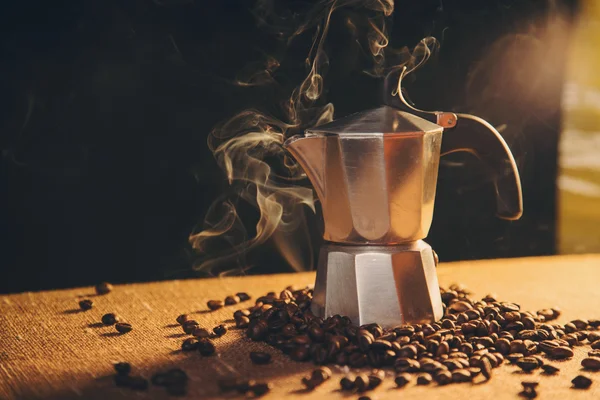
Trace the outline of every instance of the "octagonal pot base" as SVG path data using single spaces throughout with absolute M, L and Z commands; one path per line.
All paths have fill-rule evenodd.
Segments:
M 357 246 L 326 244 L 321 247 L 311 311 L 316 315 L 325 318 L 336 314 L 347 316 L 357 325 L 377 323 L 384 327 L 391 327 L 406 323 L 420 323 L 431 322 L 441 319 L 443 311 L 432 247 L 420 240 L 408 244 L 392 246 Z

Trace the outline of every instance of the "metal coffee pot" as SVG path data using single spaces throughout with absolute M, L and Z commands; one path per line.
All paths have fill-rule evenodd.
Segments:
M 516 220 L 522 215 L 522 197 L 519 173 L 511 151 L 497 130 L 484 120 L 471 115 L 442 112 L 425 112 L 412 108 L 399 91 L 395 104 L 357 113 L 308 130 L 302 135 L 289 138 L 284 145 L 302 167 L 313 186 L 322 207 L 325 244 L 321 246 L 311 312 L 318 316 L 346 315 L 357 325 L 377 322 L 383 326 L 394 326 L 399 324 L 429 322 L 440 319 L 443 312 L 436 271 L 437 256 L 430 246 L 422 240 L 427 236 L 432 221 L 440 155 L 466 150 L 480 158 L 494 178 L 497 197 L 496 214 L 503 219 Z

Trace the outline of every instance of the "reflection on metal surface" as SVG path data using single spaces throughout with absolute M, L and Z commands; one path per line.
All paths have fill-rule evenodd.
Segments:
M 398 246 L 349 246 L 326 244 L 321 249 L 313 300 L 312 311 L 317 315 L 327 316 L 337 314 L 346 315 L 359 325 L 376 322 L 384 326 L 391 326 L 403 323 L 421 323 L 439 319 L 442 315 L 442 307 L 432 248 L 422 240 L 407 244 Z

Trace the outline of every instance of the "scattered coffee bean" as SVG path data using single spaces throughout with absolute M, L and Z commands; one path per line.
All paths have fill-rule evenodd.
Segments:
M 127 375 L 129 374 L 131 370 L 131 366 L 129 363 L 123 362 L 118 362 L 113 365 L 114 368 L 118 375 Z
M 95 290 L 98 295 L 103 295 L 107 294 L 113 290 L 113 286 L 109 283 L 105 282 L 101 282 L 103 283 L 100 283 L 95 286 Z
M 187 328 L 188 331 L 192 328 L 191 334 L 195 337 L 199 339 L 205 339 L 210 337 L 211 335 L 209 331 L 194 324 L 191 324 L 193 325 L 186 328 L 185 326 L 184 328 L 184 332 Z
M 600 350 L 600 340 L 597 340 L 591 344 L 591 348 L 595 350 Z
M 184 333 L 188 334 L 192 334 L 194 331 L 198 326 L 199 325 L 197 321 L 193 320 L 189 320 L 185 322 L 184 323 L 182 326 Z
M 570 358 L 573 357 L 574 353 L 572 349 L 566 346 L 560 346 L 551 350 L 550 354 L 553 358 L 560 359 Z
M 223 301 L 219 300 L 211 300 L 207 302 L 207 305 L 209 309 L 214 311 L 215 310 L 222 308 L 224 304 L 223 305 Z
M 183 341 L 183 342 L 181 347 L 183 351 L 193 351 L 198 349 L 198 340 L 195 338 L 188 338 Z
M 266 364 L 270 362 L 271 358 L 271 354 L 264 352 L 251 352 L 250 354 L 250 358 L 254 364 Z
M 418 384 L 416 385 L 428 385 L 432 382 L 432 378 L 430 374 L 428 373 L 422 373 L 418 375 L 416 383 Z
M 540 363 L 539 362 L 536 358 L 532 357 L 523 357 L 516 362 L 517 366 L 526 372 L 530 372 L 540 367 Z
M 242 302 L 250 300 L 251 298 L 247 293 L 243 292 L 238 292 L 240 293 L 236 293 L 237 298 L 238 297 L 240 302 Z
M 219 338 L 227 333 L 227 328 L 225 327 L 226 326 L 222 324 L 218 326 L 213 328 L 213 331 Z
M 215 346 L 214 345 L 211 341 L 207 339 L 203 339 L 198 342 L 198 349 L 201 355 L 205 356 L 209 356 L 214 354 L 216 350 Z
M 582 375 L 578 375 L 570 382 L 572 383 L 574 388 L 579 389 L 586 389 L 590 387 L 592 383 L 591 379 Z
M 588 356 L 591 357 L 596 357 L 600 358 L 600 350 L 592 350 L 588 352 Z
M 585 358 L 581 361 L 581 365 L 585 368 L 584 369 L 595 371 L 599 371 L 600 369 L 600 358 L 594 357 L 587 357 L 589 358 Z
M 148 389 L 148 381 L 142 377 L 136 376 L 137 377 L 132 377 L 130 378 L 129 387 L 133 390 L 144 391 Z
M 224 301 L 224 304 L 227 305 L 234 305 L 240 302 L 240 298 L 238 296 L 234 295 L 235 296 L 227 296 Z
M 115 326 L 115 328 L 119 333 L 124 334 L 129 332 L 133 329 L 131 324 L 120 322 L 122 323 L 117 323 Z
M 79 303 L 78 303 L 81 310 L 85 311 L 89 310 L 93 307 L 93 303 L 92 300 L 88 299 L 86 299 L 79 301 Z
M 268 393 L 271 389 L 271 385 L 268 383 L 257 383 L 255 384 L 250 386 L 249 391 L 250 392 L 252 392 L 255 397 L 260 397 Z
M 185 314 L 181 314 L 176 318 L 176 322 L 181 325 L 182 325 L 190 319 L 189 315 Z
M 107 313 L 102 316 L 101 320 L 104 325 L 113 325 L 120 321 L 120 318 L 116 315 L 113 313 Z
M 344 391 L 352 391 L 355 387 L 354 381 L 355 377 L 343 377 L 340 381 L 341 390 Z
M 548 364 L 545 364 L 541 366 L 541 368 L 545 374 L 552 375 L 557 373 L 561 370 L 560 369 L 552 365 Z
M 235 317 L 236 327 L 237 328 L 247 328 L 249 324 L 250 320 L 247 316 L 238 316 L 240 317 Z

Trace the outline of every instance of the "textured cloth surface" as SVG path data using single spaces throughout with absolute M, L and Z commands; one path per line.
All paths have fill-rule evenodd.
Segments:
M 275 388 L 264 398 L 277 399 L 285 397 L 301 399 L 332 398 L 359 398 L 358 394 L 349 395 L 339 391 L 340 368 L 334 368 L 335 376 L 310 394 L 302 390 L 300 379 L 314 367 L 309 363 L 295 363 L 268 345 L 247 340 L 243 332 L 232 329 L 224 336 L 215 340 L 219 356 L 209 357 L 180 352 L 180 346 L 185 334 L 174 320 L 180 313 L 189 313 L 204 327 L 210 329 L 222 323 L 233 327 L 232 312 L 239 308 L 252 305 L 253 301 L 208 312 L 205 302 L 244 290 L 255 298 L 269 291 L 279 292 L 288 285 L 302 287 L 313 283 L 314 273 L 293 274 L 119 285 L 108 295 L 95 296 L 92 288 L 86 288 L 0 296 L 0 399 L 54 398 L 59 399 L 169 399 L 163 388 L 150 386 L 145 393 L 114 387 L 112 362 L 127 361 L 133 365 L 133 373 L 149 378 L 154 373 L 176 366 L 185 370 L 190 378 L 186 399 L 220 398 L 215 380 L 231 374 L 271 382 Z M 557 306 L 562 309 L 561 323 L 577 318 L 600 318 L 600 256 L 589 255 L 464 262 L 441 264 L 438 268 L 440 284 L 463 283 L 479 297 L 494 292 L 499 299 L 519 303 L 524 311 Z M 514 366 L 504 365 L 494 370 L 493 378 L 485 384 L 457 384 L 441 387 L 419 387 L 412 385 L 403 389 L 394 389 L 393 379 L 389 378 L 377 390 L 367 393 L 372 399 L 412 398 L 417 399 L 517 399 L 521 380 L 540 380 L 539 397 L 545 399 L 600 399 L 600 372 L 581 372 L 580 362 L 590 347 L 577 347 L 573 360 L 553 363 L 562 369 L 558 376 L 544 377 L 538 373 L 522 374 Z M 124 335 L 117 334 L 113 328 L 99 325 L 101 315 L 112 311 L 133 325 L 133 331 Z M 267 365 L 251 365 L 248 355 L 253 349 L 273 353 L 273 361 Z M 590 389 L 585 391 L 570 389 L 570 379 L 581 373 L 595 380 Z M 94 302 L 94 309 L 79 312 L 77 300 L 90 297 Z M 228 398 L 243 398 L 238 395 L 227 395 Z

